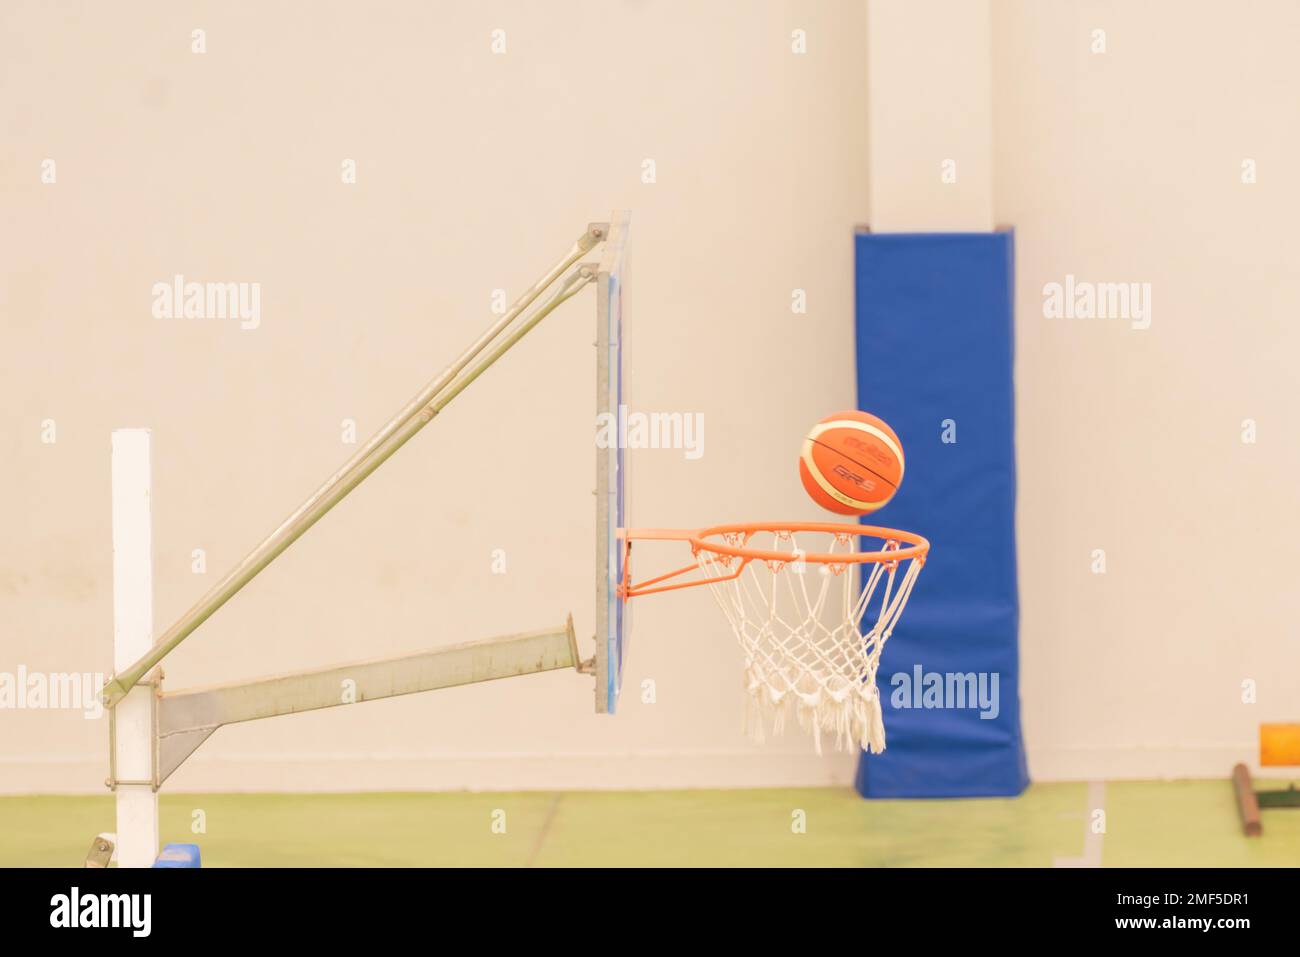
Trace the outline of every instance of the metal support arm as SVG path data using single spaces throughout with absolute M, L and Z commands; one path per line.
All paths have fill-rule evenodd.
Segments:
M 353 663 L 236 683 L 208 686 L 159 695 L 156 730 L 157 753 L 157 788 L 210 736 L 223 725 L 577 666 L 578 655 L 571 617 L 562 628 L 456 644 L 404 656 Z
M 563 257 L 453 363 L 420 391 L 347 462 L 157 640 L 149 652 L 130 666 L 115 674 L 102 690 L 104 705 L 113 709 L 138 682 L 205 621 L 422 428 L 461 391 L 551 311 L 596 277 L 587 266 L 571 275 L 556 293 L 473 368 L 469 365 L 511 325 L 566 270 L 607 237 L 609 223 L 592 223 Z

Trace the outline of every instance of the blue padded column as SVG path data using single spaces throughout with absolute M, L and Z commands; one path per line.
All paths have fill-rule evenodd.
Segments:
M 907 465 L 895 500 L 865 521 L 916 532 L 931 540 L 932 554 L 882 658 L 879 676 L 887 737 L 885 753 L 861 756 L 856 785 L 862 796 L 876 798 L 1017 795 L 1029 784 L 1019 716 L 1013 361 L 1014 244 L 1012 232 L 956 234 L 858 234 L 855 241 L 858 405 L 888 421 L 902 440 Z

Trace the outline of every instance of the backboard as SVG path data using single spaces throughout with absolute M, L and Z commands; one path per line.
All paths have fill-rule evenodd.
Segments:
M 620 593 L 626 568 L 627 541 L 622 533 L 627 526 L 628 476 L 623 424 L 629 402 L 629 378 L 626 317 L 624 310 L 627 279 L 626 246 L 631 213 L 619 211 L 611 215 L 610 230 L 603 249 L 597 277 L 596 560 L 595 704 L 597 713 L 614 713 L 618 703 L 630 626 L 627 604 Z

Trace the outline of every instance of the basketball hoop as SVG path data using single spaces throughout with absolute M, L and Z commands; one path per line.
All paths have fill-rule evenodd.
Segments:
M 823 732 L 833 732 L 837 749 L 861 748 L 877 754 L 885 749 L 885 733 L 876 676 L 881 653 L 906 604 L 930 547 L 919 535 L 881 527 L 833 523 L 750 523 L 715 526 L 701 531 L 627 530 L 626 564 L 635 540 L 686 540 L 696 562 L 623 590 L 625 599 L 707 583 L 730 625 L 745 657 L 744 681 L 749 698 L 747 728 L 758 741 L 764 739 L 766 719 L 771 717 L 773 733 L 781 733 L 790 716 L 813 734 L 815 750 L 820 753 Z M 671 581 L 698 569 L 704 578 Z M 858 549 L 859 540 L 878 542 L 873 550 Z

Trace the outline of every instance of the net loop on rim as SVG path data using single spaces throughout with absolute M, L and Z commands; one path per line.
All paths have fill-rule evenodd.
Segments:
M 877 675 L 881 652 L 903 611 L 930 547 L 924 538 L 892 529 L 827 523 L 786 523 L 719 526 L 696 533 L 690 540 L 692 551 L 745 656 L 744 683 L 748 696 L 746 727 L 759 742 L 764 739 L 769 718 L 773 734 L 781 734 L 791 718 L 813 735 L 815 749 L 821 754 L 823 734 L 833 734 L 838 749 L 859 747 L 877 754 L 885 749 L 885 734 Z M 875 549 L 859 549 L 857 545 L 877 541 Z

